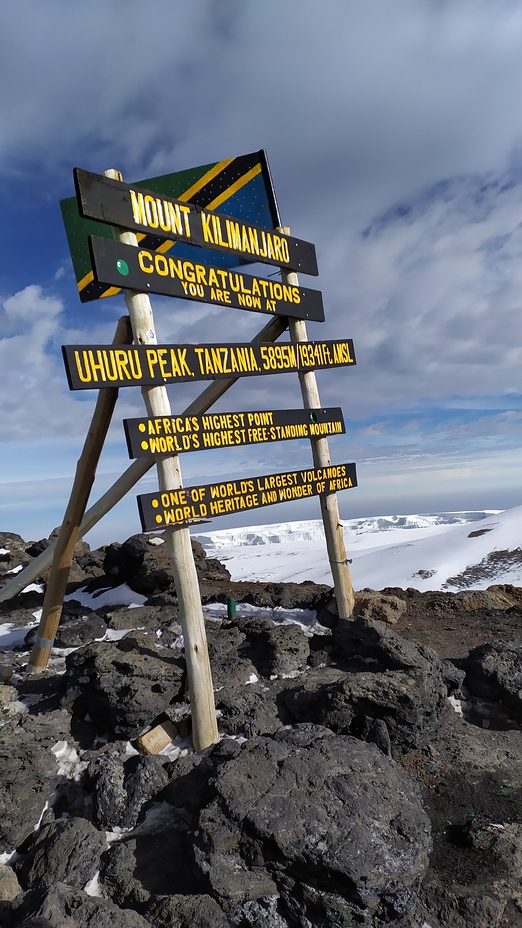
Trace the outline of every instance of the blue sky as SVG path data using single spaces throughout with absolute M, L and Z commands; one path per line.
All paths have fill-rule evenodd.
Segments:
M 115 166 L 131 181 L 266 148 L 282 217 L 296 236 L 316 243 L 320 276 L 300 283 L 322 290 L 327 322 L 308 324 L 310 338 L 354 338 L 357 368 L 317 374 L 322 404 L 343 407 L 348 433 L 331 440 L 334 461 L 357 461 L 360 487 L 339 496 L 342 516 L 514 506 L 522 503 L 522 57 L 522 4 L 508 0 L 394 0 L 261 0 L 158 0 L 146 10 L 135 0 L 93 0 L 88 4 L 51 0 L 3 4 L 0 43 L 3 93 L 0 98 L 0 406 L 1 410 L 0 517 L 2 530 L 20 532 L 26 539 L 44 537 L 60 522 L 96 397 L 69 392 L 59 349 L 63 343 L 109 342 L 124 305 L 121 297 L 80 305 L 59 209 L 59 199 L 73 194 L 72 167 L 100 172 Z M 157 331 L 161 342 L 247 341 L 264 325 L 265 316 L 153 297 Z M 308 466 L 312 458 L 306 441 L 187 455 L 181 461 L 186 484 Z M 245 379 L 217 405 L 220 410 L 290 408 L 302 405 L 296 377 Z M 129 464 L 120 420 L 142 413 L 140 390 L 122 389 L 91 501 L 95 500 Z M 133 492 L 88 537 L 92 544 L 122 540 L 140 529 Z M 214 520 L 213 527 L 318 517 L 316 499 Z M 199 392 L 197 385 L 180 385 L 170 390 L 172 410 L 178 412 Z M 139 486 L 140 493 L 156 489 L 152 471 Z

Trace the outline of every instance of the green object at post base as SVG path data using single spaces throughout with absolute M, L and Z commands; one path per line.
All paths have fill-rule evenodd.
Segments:
M 236 600 L 233 598 L 227 598 L 227 619 L 236 619 Z

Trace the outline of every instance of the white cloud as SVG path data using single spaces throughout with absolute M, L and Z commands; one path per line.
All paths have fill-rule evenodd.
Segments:
M 346 460 L 354 457 L 346 448 L 408 466 L 406 456 L 416 451 L 436 454 L 444 442 L 464 452 L 492 439 L 503 449 L 519 442 L 522 346 L 522 237 L 521 128 L 517 116 L 522 89 L 522 9 L 517 1 L 371 0 L 284 0 L 177 3 L 159 0 L 145 9 L 139 0 L 92 0 L 88 6 L 56 0 L 22 0 L 4 10 L 0 46 L 4 88 L 0 118 L 7 128 L 0 142 L 0 173 L 20 185 L 37 177 L 46 204 L 72 192 L 69 174 L 74 163 L 99 172 L 114 164 L 131 180 L 267 147 L 284 222 L 291 222 L 293 234 L 317 243 L 321 276 L 301 283 L 323 291 L 327 322 L 308 326 L 310 338 L 354 337 L 358 364 L 355 369 L 317 374 L 323 405 L 343 405 L 350 435 L 331 447 Z M 69 394 L 58 345 L 110 342 L 122 298 L 91 305 L 83 315 L 40 286 L 13 285 L 0 310 L 0 405 L 4 440 L 50 440 L 57 449 L 84 436 L 96 394 Z M 162 342 L 249 341 L 267 317 L 153 297 L 158 335 Z M 310 454 L 301 443 L 287 442 L 276 449 L 240 450 L 214 458 L 188 454 L 184 473 L 204 475 L 210 470 L 262 473 L 299 465 Z M 301 403 L 297 378 L 283 376 L 245 379 L 218 403 L 220 409 L 292 407 Z M 123 415 L 138 415 L 143 405 L 138 390 L 122 390 L 109 440 L 109 454 L 118 455 Z M 70 273 L 62 240 L 52 256 L 53 288 L 61 289 Z M 181 409 L 205 384 L 170 389 L 172 409 Z
M 62 363 L 56 349 L 61 335 L 63 304 L 57 297 L 46 296 L 39 285 L 31 285 L 5 299 L 0 314 L 0 331 L 9 333 L 0 338 L 0 367 L 2 374 L 0 389 L 0 412 L 2 419 L 2 437 L 4 441 L 29 437 L 36 439 L 43 436 L 60 435 L 63 439 L 70 435 L 75 435 L 85 427 L 92 404 L 76 401 L 69 395 Z

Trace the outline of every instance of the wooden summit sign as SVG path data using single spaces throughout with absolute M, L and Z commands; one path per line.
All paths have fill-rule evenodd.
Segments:
M 73 172 L 81 216 L 145 234 L 151 234 L 239 257 L 244 260 L 265 263 L 316 276 L 318 271 L 314 245 L 234 217 L 214 212 L 189 203 L 148 190 L 76 168 Z
M 352 339 L 295 343 L 246 343 L 194 345 L 190 344 L 117 346 L 99 345 L 62 346 L 62 351 L 70 390 L 164 384 L 269 374 L 286 373 L 351 366 L 356 364 Z
M 278 473 L 200 486 L 184 487 L 175 490 L 141 495 L 137 497 L 142 529 L 146 532 L 162 529 L 168 526 L 190 525 L 206 519 L 241 511 L 255 509 L 282 502 L 306 498 L 326 493 L 332 493 L 357 486 L 356 467 L 354 462 L 313 469 Z
M 356 364 L 351 340 L 309 343 L 304 320 L 325 321 L 321 292 L 300 287 L 296 271 L 317 275 L 314 245 L 291 237 L 289 228 L 282 226 L 264 150 L 129 185 L 115 168 L 102 176 L 75 170 L 76 195 L 61 204 L 81 302 L 124 293 L 134 342 L 104 346 L 65 346 L 63 350 L 71 389 L 113 388 L 141 384 L 147 415 L 125 423 L 130 453 L 142 456 L 121 480 L 127 490 L 148 467 L 147 458 L 156 460 L 159 492 L 137 497 L 143 531 L 165 529 L 164 538 L 171 560 L 184 639 L 194 749 L 199 752 L 218 740 L 214 694 L 198 581 L 188 527 L 208 518 L 320 495 L 322 515 L 339 616 L 351 617 L 354 604 L 336 492 L 357 486 L 355 464 L 331 465 L 327 436 L 345 431 L 341 409 L 321 409 L 314 369 Z M 158 345 L 150 292 L 276 316 L 249 345 Z M 310 438 L 314 468 L 183 488 L 178 452 L 292 439 Z M 304 410 L 208 413 L 213 403 L 242 375 L 298 371 Z M 57 584 L 50 581 L 30 665 L 44 670 L 53 644 L 63 600 L 57 609 L 48 594 Z M 178 381 L 227 378 L 208 387 L 183 415 L 172 415 L 166 385 Z M 237 266 L 259 261 L 279 268 L 280 281 L 243 274 Z M 51 577 L 65 576 L 72 559 L 75 536 L 67 539 L 67 565 L 53 561 Z M 288 327 L 291 345 L 269 345 Z M 90 459 L 84 484 L 91 487 L 96 466 Z
M 240 272 L 211 266 L 126 244 L 90 235 L 89 240 L 93 269 L 97 281 L 108 286 L 121 287 L 255 312 L 274 314 L 323 322 L 324 314 L 321 292 L 307 288 L 285 285 L 279 282 L 244 274 Z
M 329 436 L 346 432 L 341 408 L 307 410 L 302 408 L 286 410 L 213 413 L 186 416 L 178 415 L 123 420 L 129 454 L 131 458 L 162 454 L 172 454 L 217 448 L 269 443 L 286 440 Z
M 260 150 L 164 175 L 136 181 L 132 186 L 136 191 L 149 192 L 161 200 L 168 199 L 178 201 L 182 217 L 181 205 L 211 213 L 219 209 L 228 216 L 248 226 L 255 226 L 272 231 L 281 224 L 266 151 Z M 114 239 L 113 229 L 120 228 L 98 219 L 84 218 L 80 197 L 74 196 L 61 200 L 60 204 L 78 289 L 82 302 L 111 297 L 121 292 L 120 287 L 108 287 L 95 280 L 87 237 L 93 235 Z M 148 226 L 146 230 L 136 232 L 137 243 L 144 248 L 223 267 L 236 267 L 251 261 L 229 253 L 230 249 L 217 250 L 189 244 L 184 240 L 169 240 L 161 229 Z M 102 176 L 109 182 L 124 183 L 114 177 Z

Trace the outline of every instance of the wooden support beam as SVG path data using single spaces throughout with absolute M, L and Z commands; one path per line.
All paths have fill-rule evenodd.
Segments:
M 202 751 L 219 740 L 213 686 L 199 584 L 192 549 L 189 529 L 166 527 L 164 536 L 170 556 L 178 602 L 179 615 L 184 639 L 184 646 L 191 710 L 193 746 L 196 751 Z M 124 288 L 124 295 L 130 318 L 135 344 L 140 345 L 153 345 L 158 344 L 151 302 L 148 294 Z M 178 454 L 158 459 L 156 463 L 160 492 L 174 490 L 182 486 L 181 471 Z M 148 417 L 170 416 L 171 408 L 166 386 L 143 386 L 141 390 Z M 135 232 L 113 228 L 114 237 L 119 242 L 137 247 L 138 241 Z M 106 176 L 122 181 L 120 172 L 113 170 L 105 172 Z
M 91 423 L 77 467 L 69 501 L 54 550 L 50 575 L 47 585 L 41 618 L 27 668 L 28 673 L 38 673 L 45 670 L 49 660 L 62 613 L 63 603 L 75 546 L 105 439 L 109 427 L 119 391 L 115 388 L 100 390 Z M 118 322 L 113 344 L 131 344 L 132 338 L 129 317 L 123 315 Z
M 339 616 L 345 618 L 352 616 L 355 602 L 354 593 L 349 570 L 345 547 L 343 529 L 340 518 L 336 492 L 320 495 L 321 511 L 329 560 L 332 573 Z M 307 409 L 321 408 L 320 400 L 315 370 L 298 373 L 304 405 Z M 331 461 L 327 437 L 310 438 L 314 468 L 330 467 Z M 297 319 L 289 319 L 290 339 L 295 343 L 308 341 L 306 321 Z M 299 286 L 298 274 L 281 268 L 282 282 L 292 286 Z M 290 231 L 289 227 L 281 227 L 280 231 L 287 235 Z
M 136 484 L 154 465 L 154 459 L 141 458 L 134 461 L 116 481 L 84 515 L 78 533 L 79 539 L 88 533 Z M 0 591 L 0 602 L 5 601 L 15 596 L 36 579 L 51 564 L 56 546 L 55 540 L 42 553 L 32 560 L 30 564 L 11 579 Z M 204 413 L 241 378 L 234 377 L 212 381 L 198 397 L 181 413 L 182 417 Z M 252 344 L 276 341 L 287 328 L 287 320 L 283 317 L 273 317 L 252 340 Z

